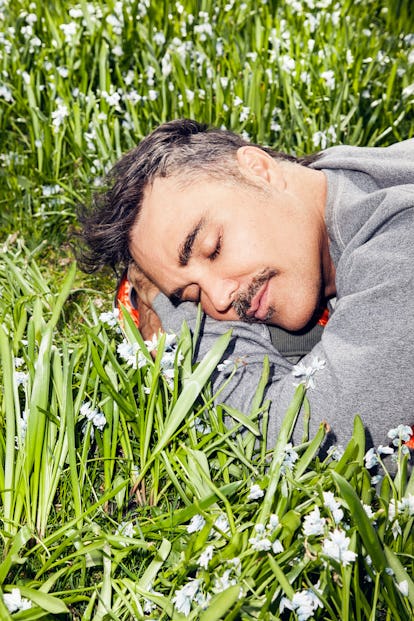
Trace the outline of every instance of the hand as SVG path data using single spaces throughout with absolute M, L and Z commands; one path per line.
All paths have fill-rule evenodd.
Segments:
M 152 308 L 152 303 L 159 291 L 159 290 L 139 269 L 135 263 L 131 263 L 128 268 L 128 279 L 135 290 L 137 294 L 136 305 L 139 312 L 139 328 L 144 340 L 151 340 L 153 334 L 158 334 L 162 329 L 162 325 L 158 316 Z

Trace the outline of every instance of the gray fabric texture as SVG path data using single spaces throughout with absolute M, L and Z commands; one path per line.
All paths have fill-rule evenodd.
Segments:
M 346 445 L 352 433 L 354 415 L 360 414 L 367 432 L 367 447 L 388 444 L 387 431 L 399 424 L 414 425 L 414 139 L 384 148 L 364 148 L 340 146 L 327 149 L 311 167 L 325 172 L 328 187 L 326 221 L 330 242 L 330 252 L 336 267 L 336 303 L 320 340 L 296 367 L 274 348 L 266 325 L 252 325 L 239 322 L 218 322 L 205 316 L 198 354 L 200 360 L 219 335 L 231 328 L 234 332 L 231 344 L 224 357 L 243 361 L 231 383 L 220 396 L 221 400 L 247 413 L 258 382 L 261 376 L 264 355 L 268 355 L 271 365 L 271 380 L 267 386 L 266 397 L 271 400 L 267 439 L 268 449 L 274 445 L 282 419 L 293 396 L 297 383 L 306 379 L 306 374 L 294 375 L 307 368 L 312 385 L 307 391 L 311 409 L 310 433 L 314 434 L 323 420 L 331 426 L 326 445 L 333 444 Z M 183 303 L 175 308 L 166 297 L 160 294 L 155 300 L 154 307 L 167 331 L 179 333 L 183 319 L 193 328 L 197 311 L 192 303 Z M 294 440 L 300 442 L 303 432 L 302 414 L 296 426 Z M 217 371 L 213 377 L 214 387 L 219 388 L 227 373 Z

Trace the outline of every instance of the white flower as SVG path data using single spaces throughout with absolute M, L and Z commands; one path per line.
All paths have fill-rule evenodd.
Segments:
M 249 542 L 253 549 L 259 551 L 269 551 L 272 547 L 272 543 L 266 535 L 266 530 L 264 525 L 259 523 L 255 525 L 256 536 L 249 538 Z
M 236 584 L 237 584 L 237 580 L 234 577 L 230 578 L 233 571 L 233 567 L 225 570 L 221 576 L 215 578 L 214 583 L 213 590 L 218 593 L 223 591 Z
M 230 526 L 227 518 L 226 515 L 222 514 L 217 517 L 214 523 L 215 528 L 224 533 L 228 533 L 230 530 Z M 220 536 L 220 534 L 216 533 L 217 536 Z
M 229 359 L 225 359 L 223 362 L 217 365 L 217 370 L 221 372 L 226 372 L 228 375 L 233 369 L 235 364 L 233 360 Z
M 338 461 L 340 460 L 344 453 L 344 447 L 341 445 L 332 445 L 328 450 L 328 454 L 333 460 Z
M 299 383 L 304 384 L 306 388 L 315 388 L 314 375 L 325 367 L 327 361 L 322 360 L 315 356 L 313 356 L 311 362 L 307 367 L 303 361 L 301 361 L 293 367 L 292 374 L 296 377 L 304 377 Z
M 11 90 L 5 85 L 3 84 L 1 85 L 0 86 L 0 98 L 2 98 L 6 101 L 10 103 L 14 101 Z
M 305 516 L 304 520 L 303 529 L 305 536 L 320 535 L 324 533 L 324 527 L 326 522 L 325 518 L 321 517 L 319 507 L 316 506 L 309 514 Z
M 240 575 L 241 571 L 241 561 L 239 557 L 235 557 L 231 559 L 227 562 L 232 566 L 233 571 L 238 575 Z
M 148 92 L 148 97 L 150 101 L 154 101 L 156 100 L 158 96 L 158 92 L 156 90 L 150 89 Z
M 327 146 L 329 141 L 336 141 L 336 132 L 335 127 L 331 126 L 325 131 L 318 131 L 313 134 L 312 140 L 313 144 L 316 148 L 320 147 L 323 151 Z
M 56 110 L 52 111 L 52 125 L 55 132 L 57 132 L 62 124 L 65 118 L 69 116 L 69 111 L 67 106 L 61 102 L 59 102 Z
M 187 102 L 190 103 L 192 103 L 194 99 L 195 93 L 190 89 L 185 89 Z
M 146 340 L 144 341 L 149 353 L 156 351 L 159 345 L 160 334 L 154 333 L 152 336 L 151 340 Z
M 397 587 L 402 594 L 403 596 L 408 597 L 409 591 L 408 584 L 407 580 L 404 580 L 397 584 Z
M 201 609 L 205 610 L 208 606 L 212 596 L 211 595 L 210 593 L 204 593 L 200 590 L 199 590 L 194 598 L 197 604 Z
M 277 553 L 283 552 L 284 548 L 283 549 L 283 544 L 277 539 L 273 542 L 272 546 L 272 550 L 274 554 L 279 554 Z
M 253 549 L 257 551 L 269 551 L 272 547 L 272 543 L 268 538 L 259 536 L 255 536 L 257 537 L 253 537 L 249 538 L 249 542 Z
M 249 119 L 250 109 L 248 106 L 242 106 L 242 109 L 239 115 L 239 122 L 242 123 Z
M 120 523 L 115 532 L 116 535 L 121 535 L 128 538 L 133 538 L 135 533 L 134 532 L 134 525 L 132 521 L 128 522 L 124 521 Z
M 106 324 L 111 327 L 114 327 L 118 325 L 119 309 L 115 309 L 111 312 L 104 312 L 100 314 L 99 319 L 101 322 Z
M 399 424 L 396 428 L 390 430 L 387 435 L 391 439 L 394 446 L 399 446 L 400 442 L 404 442 L 409 441 L 413 432 L 411 426 Z
M 80 408 L 80 414 L 86 417 L 87 420 L 91 422 L 97 428 L 102 431 L 107 422 L 104 414 L 97 409 L 93 409 L 91 404 L 85 401 Z
M 282 471 L 285 471 L 286 468 L 290 470 L 292 470 L 294 464 L 297 460 L 299 458 L 298 454 L 295 450 L 292 445 L 292 443 L 288 443 L 285 447 L 284 452 L 285 450 L 285 453 L 281 468 Z
M 102 98 L 107 102 L 109 106 L 116 108 L 114 109 L 119 109 L 119 105 L 121 100 L 121 95 L 114 89 L 113 85 L 111 85 L 110 92 L 104 91 L 101 92 Z
M 329 70 L 321 73 L 321 77 L 325 82 L 328 88 L 333 89 L 335 86 L 335 74 L 333 70 Z
M 349 549 L 350 538 L 346 536 L 345 532 L 338 529 L 336 529 L 327 536 L 329 537 L 324 540 L 322 550 L 324 554 L 345 566 L 356 560 L 357 554 Z
M 60 193 L 62 190 L 61 186 L 57 184 L 53 184 L 55 185 L 43 185 L 41 188 L 42 192 L 42 196 L 47 197 L 54 196 Z
M 7 608 L 10 613 L 26 610 L 32 607 L 32 602 L 27 599 L 22 597 L 21 593 L 19 588 L 13 588 L 11 593 L 4 593 L 3 596 L 4 602 Z
M 403 98 L 407 98 L 414 94 L 414 83 L 413 83 L 409 85 L 402 90 L 402 96 Z M 413 61 L 414 59 L 414 55 L 410 54 L 410 57 L 413 56 Z
M 199 433 L 203 434 L 207 434 L 211 433 L 211 427 L 200 417 L 196 417 L 194 420 L 194 427 Z
M 192 518 L 190 522 L 187 527 L 187 532 L 190 533 L 197 532 L 201 530 L 204 526 L 206 522 L 203 516 L 199 514 L 195 514 Z
M 414 495 L 410 494 L 407 495 L 409 496 L 402 497 L 400 502 L 399 500 L 398 504 L 398 508 L 400 512 L 407 512 L 410 517 L 414 516 Z
M 379 445 L 377 449 L 379 455 L 380 454 L 389 455 L 394 453 L 394 448 L 392 447 Z
M 365 466 L 368 470 L 372 468 L 378 464 L 378 458 L 376 453 L 375 448 L 371 447 L 364 456 Z
M 21 371 L 16 371 L 15 373 L 15 377 L 17 386 L 22 385 L 23 387 L 27 385 L 29 377 L 29 374 L 25 372 Z
M 208 545 L 204 550 L 200 556 L 197 563 L 199 567 L 206 569 L 208 568 L 209 561 L 212 559 L 214 551 L 214 546 L 212 545 Z
M 277 515 L 275 514 L 271 514 L 269 518 L 269 521 L 266 528 L 271 533 L 269 534 L 273 534 L 279 525 L 279 519 Z
M 303 590 L 303 591 L 296 592 L 290 601 L 287 597 L 282 597 L 279 608 L 281 613 L 286 608 L 296 612 L 298 621 L 305 621 L 314 615 L 316 609 L 323 606 L 322 602 L 317 596 L 312 589 Z
M 258 484 L 253 484 L 250 489 L 247 499 L 248 500 L 255 500 L 261 498 L 264 494 L 263 490 L 261 488 Z
M 323 492 L 323 497 L 325 504 L 332 514 L 334 521 L 338 524 L 342 519 L 344 514 L 342 509 L 340 508 L 340 504 L 336 501 L 332 492 Z
M 180 612 L 186 616 L 188 616 L 190 612 L 192 603 L 196 595 L 199 590 L 201 582 L 199 579 L 195 579 L 189 581 L 186 585 L 177 591 L 176 591 L 174 596 L 171 600 L 178 612 Z
M 366 514 L 368 517 L 368 518 L 372 520 L 374 517 L 374 513 L 370 505 L 363 503 L 362 505 Z
M 71 22 L 67 24 L 62 24 L 59 26 L 63 33 L 65 38 L 65 42 L 67 43 L 71 43 L 73 38 L 76 34 L 78 26 L 76 22 Z
M 24 409 L 22 417 L 17 419 L 17 426 L 18 436 L 15 437 L 16 448 L 21 448 L 24 442 L 26 436 L 28 421 L 29 413 L 29 409 Z
M 137 343 L 131 344 L 125 340 L 117 346 L 117 351 L 121 358 L 130 366 L 134 369 L 136 369 L 138 363 L 137 358 L 137 354 L 139 350 L 139 347 Z
M 391 528 L 394 539 L 397 539 L 397 537 L 402 535 L 402 530 L 398 519 L 396 519 L 393 523 L 392 528 Z
M 287 55 L 283 55 L 281 58 L 281 69 L 286 72 L 289 73 L 293 72 L 295 70 L 296 64 L 294 59 Z
M 91 404 L 85 401 L 80 408 L 80 415 L 85 416 L 88 421 L 92 422 L 95 427 L 102 431 L 106 423 L 106 419 L 104 414 L 97 409 L 93 409 Z
M 107 421 L 105 416 L 102 412 L 95 410 L 91 415 L 90 419 L 92 423 L 98 430 L 102 431 L 105 426 Z
M 74 20 L 83 16 L 83 13 L 81 9 L 79 8 L 73 8 L 69 9 L 69 14 Z
M 19 367 L 23 366 L 24 362 L 24 358 L 20 357 L 15 357 L 14 360 L 14 364 L 15 368 L 19 368 Z
M 157 31 L 159 32 L 154 33 L 153 38 L 154 43 L 157 45 L 162 46 L 166 41 L 166 39 L 164 33 L 161 31 Z

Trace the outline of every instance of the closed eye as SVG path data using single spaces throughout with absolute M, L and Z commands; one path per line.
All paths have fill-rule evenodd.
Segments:
M 222 244 L 222 238 L 221 234 L 218 238 L 215 248 L 212 253 L 208 256 L 208 258 L 210 261 L 214 261 L 219 255 L 221 250 Z

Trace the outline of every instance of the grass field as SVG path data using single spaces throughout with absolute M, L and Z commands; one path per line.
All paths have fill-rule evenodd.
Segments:
M 396 471 L 392 476 L 383 467 L 381 450 L 366 453 L 361 422 L 356 418 L 352 442 L 322 461 L 317 456 L 325 431 L 295 447 L 290 444 L 291 429 L 305 394 L 301 385 L 285 419 L 276 448 L 267 453 L 259 431 L 259 419 L 266 421 L 266 404 L 261 404 L 267 364 L 249 418 L 233 411 L 235 430 L 224 426 L 225 406 L 215 405 L 208 380 L 225 350 L 228 336 L 223 336 L 197 368 L 191 366 L 195 340 L 185 327 L 175 340 L 161 338 L 155 360 L 132 323 L 126 320 L 123 333 L 112 313 L 113 275 L 87 276 L 77 269 L 70 246 L 76 227 L 76 206 L 88 200 L 116 159 L 162 121 L 185 116 L 242 132 L 249 139 L 300 155 L 336 144 L 383 146 L 414 136 L 414 18 L 410 0 L 252 0 L 183 1 L 127 0 L 116 2 L 0 0 L 0 379 L 0 586 L 0 619 L 47 619 L 104 620 L 162 619 L 241 620 L 408 621 L 414 616 L 414 478 L 409 476 L 404 427 L 393 430 Z

